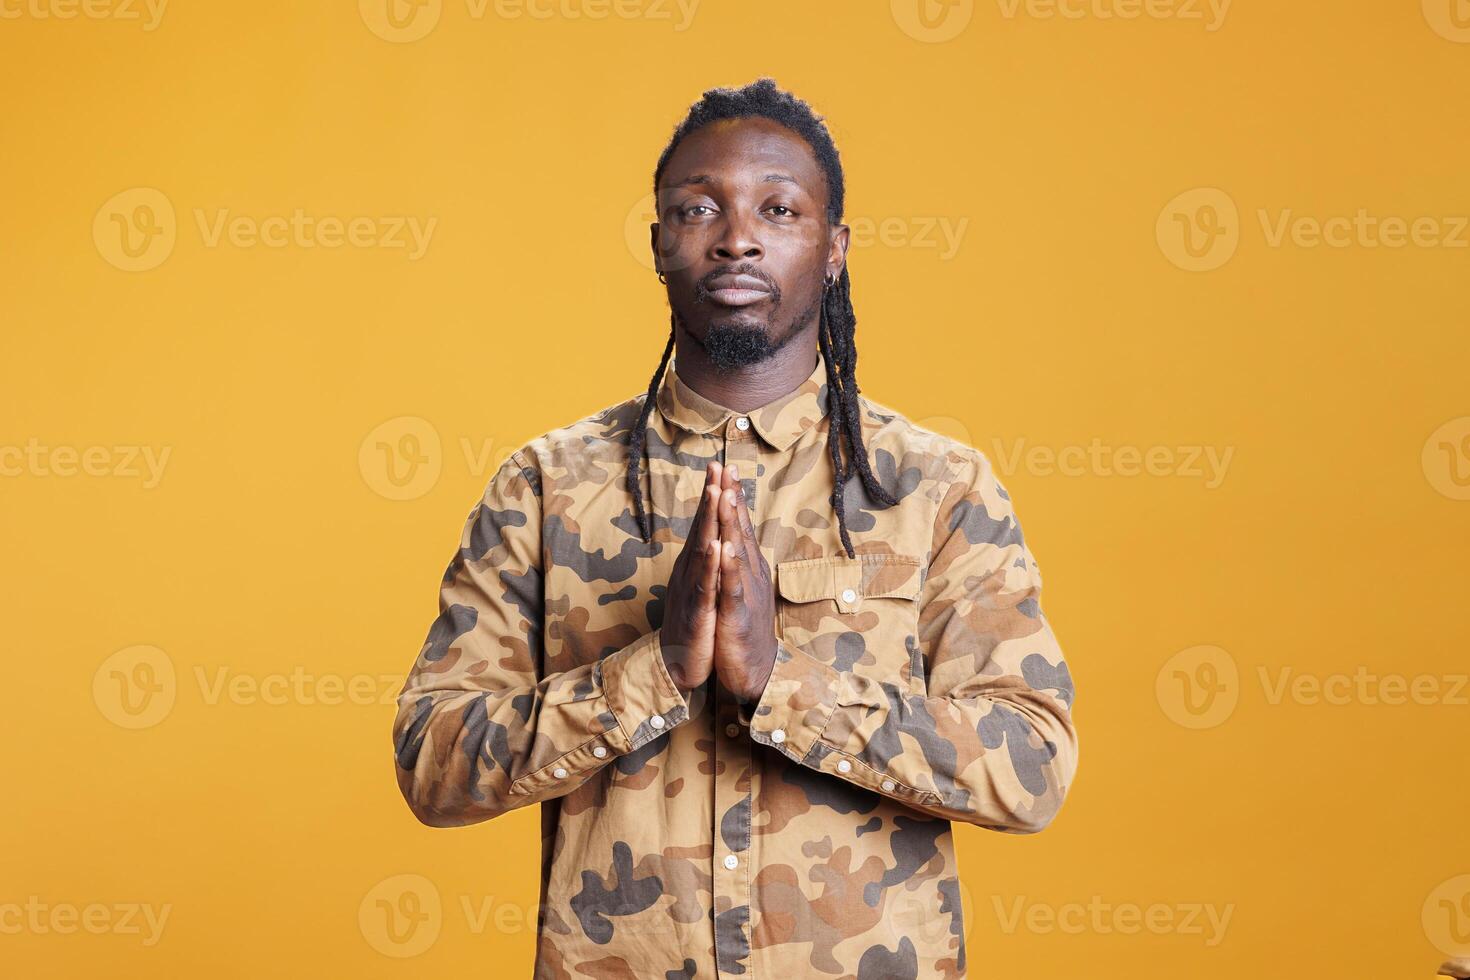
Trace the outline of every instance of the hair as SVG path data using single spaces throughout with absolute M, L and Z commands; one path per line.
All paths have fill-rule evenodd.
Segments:
M 829 500 L 836 513 L 842 546 L 849 558 L 855 556 L 847 525 L 843 489 L 854 466 L 870 498 L 889 507 L 898 502 L 873 474 L 862 437 L 856 370 L 855 317 L 850 298 L 850 276 L 845 261 L 839 278 L 825 282 L 819 317 L 818 343 L 826 367 L 829 412 L 828 449 L 834 472 L 834 487 Z M 807 103 L 778 88 L 773 78 L 763 77 L 739 89 L 717 88 L 708 90 L 691 107 L 659 157 L 653 178 L 655 196 L 669 158 L 686 137 L 707 124 L 728 119 L 759 117 L 771 120 L 795 132 L 810 146 L 825 175 L 828 191 L 826 213 L 829 224 L 841 224 L 844 206 L 845 181 L 837 148 L 822 120 Z M 630 433 L 626 480 L 644 542 L 651 540 L 650 519 L 645 509 L 639 472 L 647 424 L 662 377 L 674 349 L 678 315 L 671 313 L 670 334 L 659 364 L 652 377 L 639 419 Z M 846 461 L 841 446 L 843 437 L 847 442 Z

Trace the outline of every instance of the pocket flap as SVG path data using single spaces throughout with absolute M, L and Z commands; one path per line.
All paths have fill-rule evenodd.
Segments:
M 915 556 L 889 554 L 885 555 L 860 555 L 850 558 L 844 556 L 779 562 L 776 569 L 777 587 L 781 597 L 792 602 L 808 602 L 831 599 L 844 614 L 857 611 L 865 598 L 889 597 L 915 599 L 919 594 L 921 561 Z

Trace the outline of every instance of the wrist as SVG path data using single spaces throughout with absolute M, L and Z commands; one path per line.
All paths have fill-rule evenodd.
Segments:
M 664 630 L 660 627 L 659 634 L 659 650 L 666 671 L 681 695 L 684 696 L 697 685 L 690 683 L 684 659 L 681 654 L 682 649 L 679 645 L 666 643 Z

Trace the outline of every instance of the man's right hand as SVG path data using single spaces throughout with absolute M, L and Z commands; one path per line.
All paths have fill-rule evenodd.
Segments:
M 683 549 L 675 561 L 668 585 L 664 618 L 660 630 L 660 646 L 669 674 L 683 692 L 704 684 L 713 667 L 720 559 L 719 501 L 721 492 L 721 464 L 713 460 L 707 467 L 705 485 Z

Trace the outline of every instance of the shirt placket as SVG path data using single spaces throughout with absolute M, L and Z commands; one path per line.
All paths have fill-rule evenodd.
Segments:
M 738 721 L 738 705 L 730 694 L 717 686 L 717 699 L 715 803 L 715 817 L 712 879 L 714 883 L 716 964 L 719 977 L 752 978 L 750 941 L 752 861 L 751 836 L 753 760 L 753 743 Z M 719 436 L 723 439 L 723 465 L 736 464 L 741 478 L 742 490 L 754 524 L 761 502 L 757 496 L 758 445 L 754 431 L 747 416 L 733 415 L 727 419 Z

